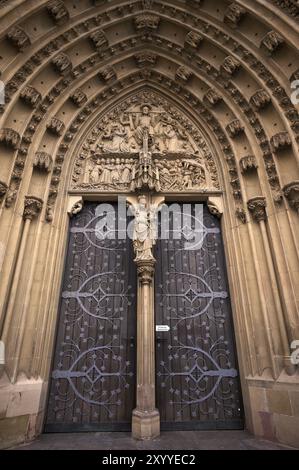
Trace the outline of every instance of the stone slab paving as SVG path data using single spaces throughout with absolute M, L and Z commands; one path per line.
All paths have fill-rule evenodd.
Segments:
M 162 432 L 161 436 L 151 441 L 137 441 L 132 438 L 130 433 L 111 432 L 85 433 L 51 434 L 44 434 L 34 441 L 30 443 L 13 448 L 23 450 L 196 450 L 287 450 L 294 449 L 277 443 L 255 438 L 254 436 L 245 431 L 177 431 L 173 432 Z

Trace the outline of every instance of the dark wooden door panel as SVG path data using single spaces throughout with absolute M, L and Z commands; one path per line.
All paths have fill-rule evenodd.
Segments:
M 170 326 L 170 332 L 156 332 L 156 379 L 157 403 L 161 416 L 162 429 L 230 429 L 243 428 L 238 373 L 236 363 L 230 301 L 226 276 L 224 253 L 219 221 L 204 206 L 204 216 L 202 229 L 203 243 L 201 248 L 194 251 L 185 249 L 185 239 L 177 240 L 172 236 L 174 232 L 171 227 L 169 240 L 158 240 L 156 254 L 157 259 L 155 304 L 156 308 L 156 324 Z M 195 217 L 194 206 L 192 220 Z
M 80 213 L 71 220 L 69 240 L 61 298 L 59 321 L 45 430 L 56 432 L 95 430 L 129 430 L 135 396 L 135 348 L 136 288 L 135 267 L 133 261 L 132 244 L 130 240 L 102 239 L 98 237 L 97 229 L 100 219 L 98 215 L 96 203 L 88 203 Z M 118 206 L 114 205 L 115 212 Z

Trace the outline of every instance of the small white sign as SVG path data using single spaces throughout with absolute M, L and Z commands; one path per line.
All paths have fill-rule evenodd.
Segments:
M 169 325 L 156 325 L 156 332 L 166 332 L 170 331 L 170 329 Z

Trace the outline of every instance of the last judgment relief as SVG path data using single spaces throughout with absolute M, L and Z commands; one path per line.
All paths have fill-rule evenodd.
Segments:
M 219 185 L 215 163 L 209 148 L 202 135 L 194 125 L 165 99 L 152 92 L 143 92 L 128 99 L 102 118 L 92 130 L 78 155 L 72 180 L 73 189 L 104 191 L 120 191 L 129 192 L 144 187 L 157 191 L 187 191 L 194 190 L 209 191 L 219 189 Z

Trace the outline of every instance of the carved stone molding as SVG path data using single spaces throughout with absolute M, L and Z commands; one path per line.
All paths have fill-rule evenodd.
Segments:
M 283 150 L 291 146 L 292 142 L 290 136 L 287 132 L 282 132 L 275 134 L 271 139 L 271 146 L 273 151 L 276 152 Z
M 135 27 L 138 33 L 141 30 L 153 31 L 157 31 L 160 21 L 160 17 L 156 15 L 152 14 L 150 14 L 144 13 L 146 14 L 141 14 L 135 17 L 134 20 Z
M 267 105 L 271 103 L 271 98 L 270 96 L 265 90 L 261 89 L 262 90 L 258 90 L 250 99 L 250 103 L 256 111 L 259 111 L 266 107 Z
M 228 75 L 231 76 L 237 72 L 239 70 L 240 66 L 240 62 L 233 57 L 231 56 L 229 56 L 225 58 L 220 68 L 222 72 L 223 72 Z
M 42 98 L 41 94 L 33 87 L 31 86 L 25 86 L 25 88 L 21 91 L 20 96 L 20 97 L 25 103 L 30 105 L 32 108 L 36 108 L 37 106 L 40 102 Z
M 24 207 L 23 218 L 26 219 L 32 220 L 38 216 L 42 209 L 43 204 L 43 200 L 37 197 L 33 196 L 25 196 Z
M 240 165 L 241 171 L 243 174 L 258 168 L 258 165 L 256 159 L 254 155 L 247 155 L 249 156 L 245 156 L 240 159 Z
M 81 107 L 82 106 L 86 103 L 88 99 L 86 95 L 81 89 L 77 89 L 70 97 L 70 98 L 77 107 Z
M 109 66 L 100 71 L 99 74 L 100 80 L 101 78 L 104 82 L 109 83 L 112 81 L 116 80 L 117 76 L 115 71 L 113 67 Z
M 52 156 L 49 154 L 45 152 L 37 152 L 34 157 L 33 166 L 38 169 L 42 171 L 50 172 L 52 167 Z
M 138 278 L 143 285 L 147 284 L 151 284 L 153 281 L 155 270 L 155 266 L 156 262 L 153 258 L 152 260 L 136 260 Z
M 103 31 L 99 30 L 92 32 L 89 37 L 94 46 L 97 50 L 104 48 L 108 46 L 108 41 Z
M 267 218 L 266 208 L 267 206 L 265 197 L 259 196 L 261 197 L 255 197 L 249 200 L 248 199 L 247 205 L 252 217 L 256 222 L 265 221 Z
M 72 64 L 71 60 L 68 55 L 62 52 L 52 58 L 52 63 L 55 69 L 58 73 L 62 75 L 66 75 L 68 73 L 72 70 Z
M 234 120 L 226 126 L 226 129 L 230 137 L 233 138 L 243 133 L 245 129 L 244 130 L 244 126 L 241 124 L 240 120 L 236 119 L 237 120 Z
M 22 51 L 31 44 L 30 40 L 28 36 L 22 28 L 18 26 L 14 26 L 7 34 L 7 38 L 11 43 L 14 46 L 20 51 Z
M 241 20 L 245 14 L 246 10 L 236 3 L 231 3 L 228 7 L 225 13 L 224 18 L 224 22 L 228 25 L 233 28 L 237 28 Z
M 8 147 L 14 149 L 14 150 L 18 148 L 20 143 L 21 138 L 19 134 L 14 130 L 10 128 L 2 128 L 4 129 L 0 129 L 0 142 L 4 144 Z
M 284 42 L 283 38 L 275 31 L 269 31 L 262 40 L 261 43 L 261 48 L 265 49 L 266 52 L 270 55 L 272 55 Z
M 59 25 L 61 25 L 65 23 L 69 20 L 69 13 L 65 5 L 62 0 L 52 0 L 54 1 L 50 1 L 47 5 L 47 9 L 54 22 Z
M 181 80 L 185 82 L 187 82 L 191 79 L 193 75 L 192 71 L 188 68 L 184 66 L 180 66 L 176 71 L 175 76 L 175 78 Z
M 299 181 L 294 181 L 289 183 L 283 187 L 283 192 L 291 207 L 294 209 L 299 213 Z
M 150 67 L 155 65 L 157 60 L 157 55 L 153 53 L 148 51 L 145 51 L 134 55 L 135 60 L 138 67 Z
M 63 122 L 57 118 L 55 117 L 53 117 L 47 125 L 47 127 L 46 125 L 48 131 L 57 136 L 61 136 L 65 128 L 65 126 Z
M 211 106 L 215 106 L 217 104 L 222 101 L 222 96 L 217 93 L 217 91 L 211 88 L 211 89 L 208 90 L 204 96 L 204 100 L 208 101 L 208 102 Z
M 203 36 L 202 36 L 198 33 L 194 31 L 189 31 L 186 36 L 185 39 L 185 45 L 190 46 L 195 49 L 199 47 L 199 46 L 203 40 Z
M 0 181 L 0 201 L 2 201 L 2 200 L 5 196 L 8 190 L 8 185 L 4 182 Z

